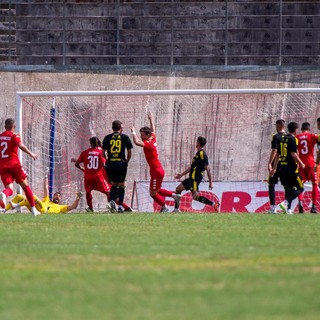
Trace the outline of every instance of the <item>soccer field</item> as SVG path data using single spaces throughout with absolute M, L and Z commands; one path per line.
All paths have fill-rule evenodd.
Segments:
M 28 214 L 1 215 L 0 228 L 0 272 L 1 278 L 0 319 L 200 319 L 319 319 L 320 309 L 320 252 L 319 248 L 320 220 L 318 215 L 307 214 L 303 215 L 215 214 L 131 214 L 81 214 L 32 216 Z

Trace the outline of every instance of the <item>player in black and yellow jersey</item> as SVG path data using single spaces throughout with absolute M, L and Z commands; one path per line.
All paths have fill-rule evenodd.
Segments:
M 125 181 L 127 173 L 128 164 L 131 158 L 131 150 L 133 147 L 132 143 L 128 135 L 122 133 L 123 129 L 123 125 L 121 121 L 115 120 L 112 124 L 112 128 L 113 132 L 105 137 L 103 141 L 102 147 L 105 153 L 107 159 L 106 164 L 106 169 L 109 181 L 112 185 L 110 192 L 109 200 L 112 210 L 115 210 L 115 202 L 117 198 L 119 202 L 118 212 L 124 212 L 123 204 L 125 193 Z
M 290 122 L 288 125 L 288 134 L 284 135 L 281 140 L 277 148 L 277 152 L 273 168 L 270 174 L 272 177 L 276 171 L 279 165 L 279 174 L 281 183 L 284 187 L 285 191 L 285 199 L 280 205 L 280 207 L 284 213 L 292 214 L 291 207 L 292 202 L 298 195 L 302 193 L 304 189 L 302 180 L 299 174 L 299 169 L 298 164 L 302 168 L 306 167 L 299 157 L 298 152 L 297 146 L 298 142 L 295 136 L 297 134 L 298 126 L 297 122 Z
M 273 134 L 271 142 L 271 150 L 269 159 L 268 164 L 268 170 L 269 174 L 268 181 L 268 189 L 270 204 L 270 211 L 271 213 L 275 213 L 276 204 L 275 193 L 275 186 L 278 182 L 279 178 L 279 169 L 277 169 L 277 170 L 271 178 L 270 173 L 272 170 L 273 166 L 275 157 L 277 153 L 277 148 L 282 138 L 285 134 L 285 121 L 279 118 L 276 122 L 276 129 L 277 133 Z
M 203 179 L 204 173 L 206 170 L 208 178 L 210 191 L 213 187 L 213 183 L 207 155 L 204 149 L 203 149 L 206 144 L 206 140 L 203 136 L 198 136 L 196 143 L 196 148 L 197 152 L 193 158 L 190 166 L 184 171 L 175 175 L 175 179 L 179 179 L 186 174 L 189 173 L 189 177 L 182 181 L 176 188 L 176 194 L 180 194 L 184 190 L 190 190 L 192 194 L 193 200 L 198 201 L 207 205 L 210 205 L 214 207 L 216 211 L 219 209 L 219 202 L 214 202 L 205 197 L 198 194 L 199 189 L 199 185 Z M 179 201 L 175 200 L 175 207 L 174 211 L 177 212 L 179 211 Z

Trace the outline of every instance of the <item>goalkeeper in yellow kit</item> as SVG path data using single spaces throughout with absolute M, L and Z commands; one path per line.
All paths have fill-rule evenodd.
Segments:
M 61 192 L 55 192 L 51 201 L 49 197 L 48 184 L 48 179 L 47 174 L 44 178 L 44 197 L 41 201 L 36 195 L 34 195 L 35 203 L 37 210 L 42 213 L 65 213 L 71 210 L 76 209 L 79 203 L 80 198 L 82 197 L 82 193 L 78 192 L 75 200 L 72 205 L 64 205 L 60 204 L 61 198 Z M 25 206 L 31 211 L 30 205 L 28 201 L 24 195 L 18 194 L 7 204 L 5 210 L 16 209 Z

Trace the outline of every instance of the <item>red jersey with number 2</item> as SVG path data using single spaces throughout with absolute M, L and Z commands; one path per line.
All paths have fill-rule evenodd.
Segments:
M 302 161 L 305 165 L 307 167 L 314 167 L 315 163 L 314 154 L 314 146 L 317 144 L 318 140 L 318 136 L 315 134 L 308 132 L 303 132 L 305 133 L 300 133 L 295 136 L 298 140 L 298 146 L 299 156 Z
M 20 135 L 11 131 L 4 131 L 4 132 L 0 134 L 0 168 L 8 168 L 21 163 L 20 162 L 18 155 L 18 146 L 21 141 Z
M 162 168 L 161 161 L 160 163 L 159 156 L 157 146 L 156 135 L 153 133 L 151 133 L 151 137 L 149 140 L 143 141 L 144 147 L 145 148 L 143 148 L 146 160 L 150 168 L 150 172 L 156 171 L 159 167 Z

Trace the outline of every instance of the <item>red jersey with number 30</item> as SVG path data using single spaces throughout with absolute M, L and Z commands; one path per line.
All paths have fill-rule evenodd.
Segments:
M 315 134 L 309 132 L 306 132 L 298 134 L 297 133 L 296 137 L 298 140 L 298 146 L 299 156 L 302 161 L 305 165 L 307 167 L 314 167 L 315 163 L 314 154 L 314 146 L 317 144 L 318 140 L 318 136 Z
M 4 132 L 0 134 L 0 168 L 7 168 L 12 166 L 13 165 L 20 164 L 20 161 L 18 155 L 18 146 L 21 141 L 21 139 L 20 135 L 11 131 L 4 131 Z
M 150 172 L 154 171 L 160 167 L 161 168 L 162 168 L 161 161 L 160 163 L 157 147 L 156 135 L 153 133 L 151 133 L 151 136 L 149 140 L 143 141 L 144 146 L 143 148 L 146 160 L 150 168 Z
M 85 178 L 89 178 L 94 177 L 98 175 L 103 175 L 104 166 L 105 162 L 105 158 L 103 156 L 102 152 L 103 152 L 102 148 L 98 147 L 99 148 L 90 148 L 86 150 L 83 151 L 80 155 L 77 161 L 79 163 L 83 163 L 84 165 L 84 172 Z

